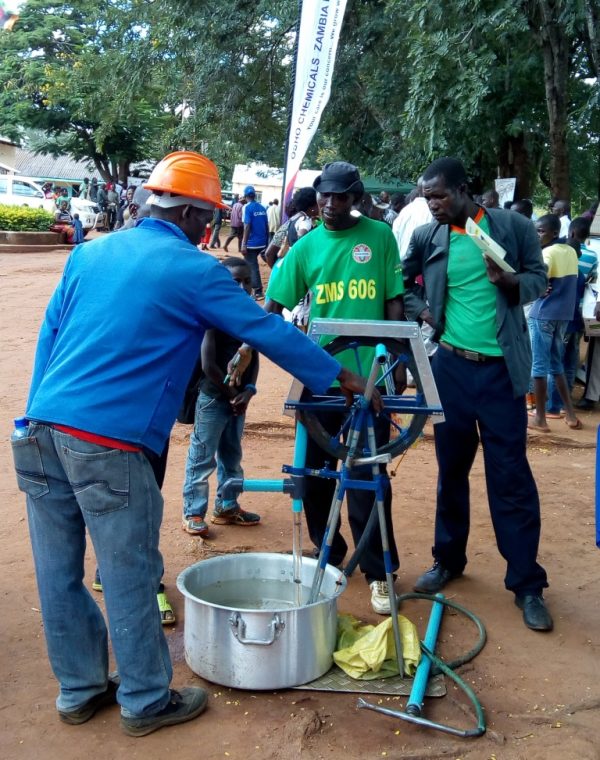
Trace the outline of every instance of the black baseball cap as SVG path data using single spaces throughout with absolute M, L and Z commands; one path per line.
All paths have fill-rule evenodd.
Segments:
M 324 166 L 322 172 L 314 181 L 313 186 L 316 191 L 322 193 L 339 193 L 350 192 L 361 194 L 364 192 L 364 186 L 361 180 L 357 167 L 349 163 L 343 161 L 329 162 Z

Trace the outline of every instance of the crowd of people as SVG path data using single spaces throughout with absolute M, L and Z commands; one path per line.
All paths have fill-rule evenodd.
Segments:
M 549 632 L 554 624 L 543 595 L 549 580 L 538 559 L 541 522 L 539 494 L 525 452 L 528 426 L 544 432 L 557 402 L 569 428 L 581 427 L 569 395 L 578 360 L 579 332 L 567 328 L 578 310 L 581 285 L 594 276 L 598 264 L 584 243 L 590 229 L 558 203 L 534 223 L 526 201 L 501 210 L 494 190 L 475 200 L 462 162 L 442 157 L 428 165 L 410 197 L 366 194 L 358 168 L 342 160 L 326 164 L 312 186 L 295 191 L 282 222 L 278 202 L 263 207 L 250 184 L 229 208 L 223 201 L 216 166 L 201 155 L 182 150 L 160 161 L 145 184 L 146 198 L 135 210 L 131 190 L 122 190 L 134 224 L 117 233 L 99 237 L 74 250 L 48 306 L 39 337 L 27 408 L 27 437 L 12 441 L 18 485 L 25 493 L 48 655 L 59 684 L 58 715 L 66 724 L 84 723 L 103 707 L 119 702 L 123 731 L 135 737 L 197 717 L 206 707 L 208 696 L 203 688 L 171 689 L 172 666 L 161 625 L 175 622 L 163 588 L 159 535 L 163 506 L 161 493 L 171 429 L 178 413 L 193 425 L 182 493 L 182 528 L 192 536 L 208 537 L 209 477 L 217 470 L 211 524 L 251 528 L 262 518 L 219 494 L 219 486 L 230 477 L 242 477 L 244 413 L 257 392 L 261 352 L 319 394 L 341 391 L 348 401 L 366 388 L 354 365 L 345 367 L 304 335 L 311 318 L 413 320 L 421 323 L 445 417 L 434 428 L 438 475 L 432 566 L 414 582 L 415 591 L 434 594 L 465 572 L 470 520 L 469 477 L 478 445 L 482 445 L 489 506 L 498 549 L 506 563 L 505 583 L 530 630 Z M 383 497 L 391 557 L 387 568 L 378 531 L 367 536 L 359 561 L 377 614 L 391 613 L 386 573 L 399 571 L 399 553 L 394 538 L 390 484 Z M 303 500 L 308 532 L 318 558 L 335 483 L 307 476 Z M 363 536 L 373 500 L 368 491 L 357 489 L 348 493 L 348 521 L 355 546 Z M 85 585 L 83 567 L 86 530 L 92 540 L 98 565 L 97 586 L 105 592 L 107 623 Z M 505 250 L 506 269 L 482 253 L 465 230 L 470 219 Z M 119 191 L 91 180 L 80 191 L 98 203 L 118 203 Z M 342 568 L 348 549 L 340 521 L 335 529 L 329 562 Z M 231 230 L 223 245 L 227 259 L 198 254 L 199 246 L 218 247 L 225 214 L 230 214 Z M 332 458 L 310 440 L 306 466 L 317 470 Z M 400 363 L 392 380 L 399 395 L 407 385 L 406 368 Z M 118 664 L 118 680 L 108 674 L 108 635 Z M 376 416 L 377 443 L 389 440 L 390 426 Z M 585 404 L 596 402 L 600 380 L 586 385 Z M 263 290 L 260 260 L 271 268 L 267 291 Z M 341 424 L 328 413 L 321 423 L 333 433 Z M 57 223 L 68 222 L 66 201 L 60 201 Z M 588 378 L 600 361 L 597 350 L 590 352 Z M 374 390 L 374 411 L 381 410 L 381 392 Z M 228 253 L 237 238 L 238 256 Z

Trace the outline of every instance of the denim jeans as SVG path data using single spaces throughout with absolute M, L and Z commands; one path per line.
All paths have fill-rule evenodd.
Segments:
M 265 246 L 258 248 L 247 248 L 246 252 L 243 256 L 249 267 L 251 272 L 251 283 L 254 295 L 262 295 L 263 289 L 258 262 L 258 256 L 264 254 Z
M 243 477 L 241 439 L 244 427 L 245 415 L 233 415 L 229 401 L 209 396 L 201 392 L 198 397 L 195 412 L 195 423 L 190 439 L 183 492 L 184 510 L 184 517 L 198 516 L 204 518 L 207 514 L 209 494 L 209 477 L 217 467 L 218 489 L 228 478 Z M 224 511 L 238 507 L 234 499 L 221 501 L 218 497 L 214 502 L 217 510 Z
M 566 333 L 564 338 L 563 349 L 563 362 L 565 375 L 569 392 L 573 389 L 576 375 L 579 364 L 579 350 L 581 338 L 581 333 L 577 332 Z M 554 381 L 554 375 L 548 375 L 548 381 L 547 402 L 546 411 L 556 413 L 560 412 L 563 407 L 563 403 Z
M 569 320 L 549 320 L 529 318 L 528 322 L 532 348 L 532 369 L 531 374 L 533 378 L 545 377 L 549 374 L 559 375 L 564 373 L 563 357 L 564 353 L 564 346 L 563 342 Z
M 28 520 L 47 647 L 51 666 L 60 686 L 57 708 L 62 711 L 73 711 L 107 688 L 109 631 L 121 681 L 117 697 L 125 717 L 152 715 L 163 709 L 168 703 L 172 666 L 155 596 L 164 570 L 158 542 L 164 504 L 151 467 L 144 454 L 127 452 L 86 442 L 42 424 L 30 424 L 27 437 L 13 442 L 13 454 L 19 488 L 26 493 Z M 93 544 L 102 580 L 108 620 L 108 630 L 101 611 L 83 583 L 86 528 Z

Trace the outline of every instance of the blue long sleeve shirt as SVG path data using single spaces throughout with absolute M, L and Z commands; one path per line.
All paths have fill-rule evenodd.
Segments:
M 38 342 L 26 414 L 29 419 L 59 424 L 147 447 L 160 454 L 176 418 L 206 329 L 215 327 L 253 346 L 317 393 L 326 392 L 342 366 L 294 327 L 275 315 L 265 313 L 232 279 L 227 269 L 209 255 L 201 253 L 177 226 L 158 219 L 145 218 L 135 228 L 96 239 L 74 249 L 67 262 L 61 280 L 49 302 Z

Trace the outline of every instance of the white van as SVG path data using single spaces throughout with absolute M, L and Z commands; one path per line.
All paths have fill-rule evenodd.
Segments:
M 6 174 L 8 175 L 0 175 L 0 204 L 18 206 L 28 206 L 34 208 L 43 208 L 51 213 L 55 212 L 57 208 L 54 198 L 46 198 L 41 187 L 33 178 Z M 74 197 L 69 200 L 69 209 L 73 214 L 78 213 L 85 233 L 96 227 L 103 217 L 97 204 L 88 200 Z
M 51 210 L 50 205 L 44 195 L 41 186 L 31 179 L 15 175 L 5 174 L 7 175 L 0 175 L 0 204 L 19 206 L 29 206 L 35 208 L 44 208 Z

